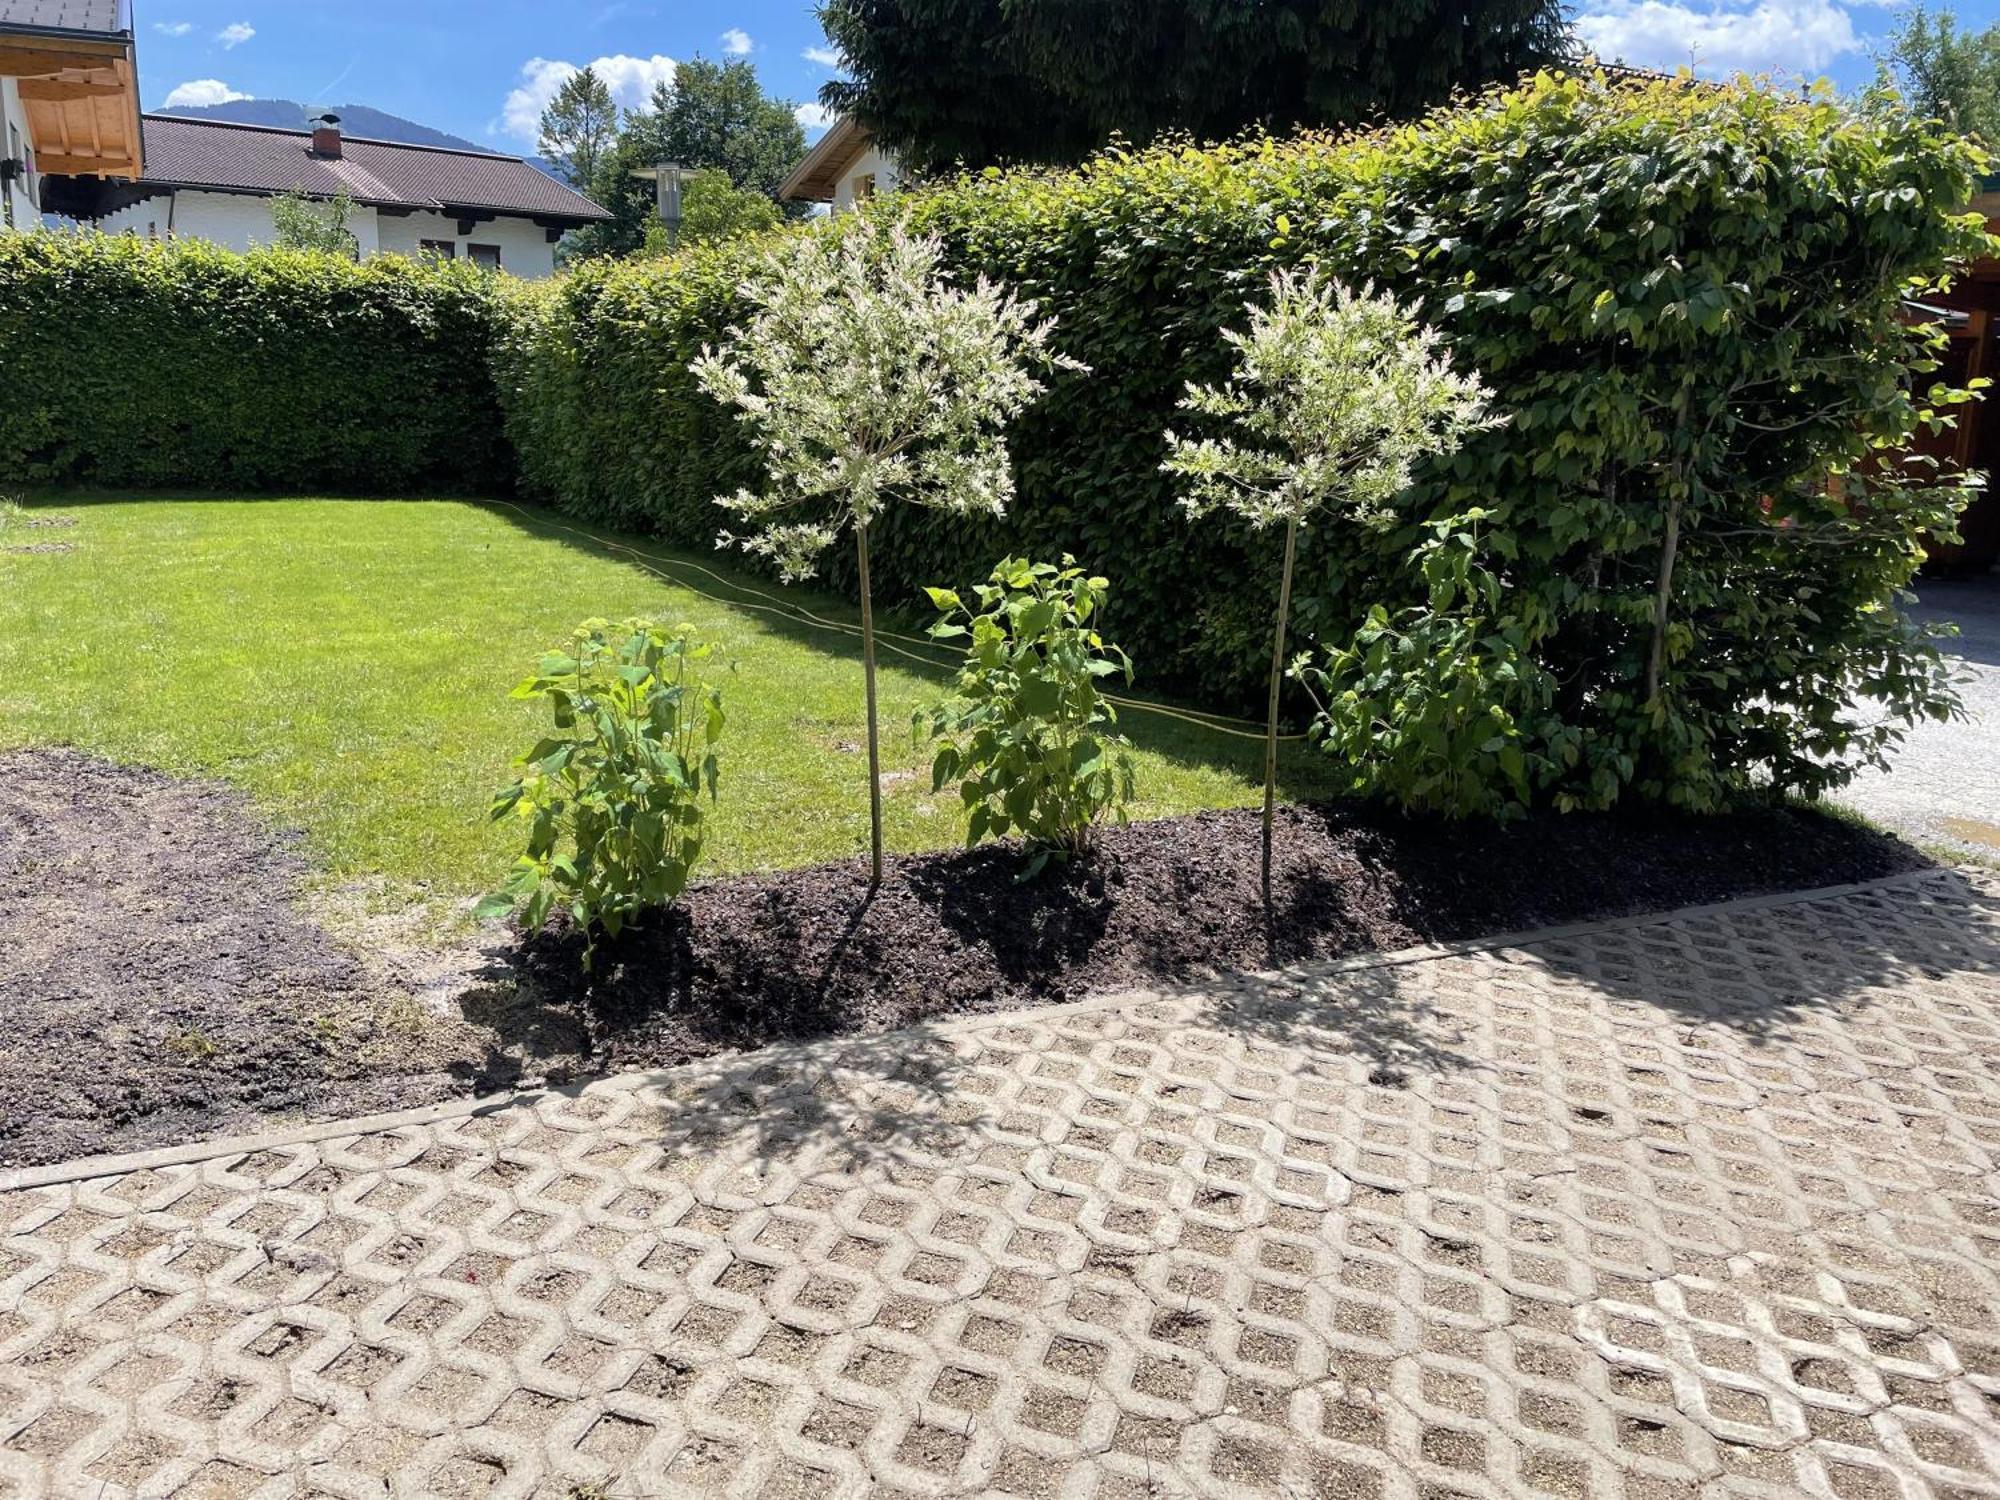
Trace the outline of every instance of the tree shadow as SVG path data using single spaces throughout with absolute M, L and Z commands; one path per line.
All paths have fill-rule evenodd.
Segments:
M 1953 623 L 1959 627 L 1958 637 L 1940 643 L 1947 654 L 1984 667 L 2000 667 L 2000 572 L 1978 578 L 1966 579 L 1922 578 L 1916 582 L 1917 603 L 1906 608 L 1908 616 L 1923 623 Z
M 726 606 L 747 611 L 760 631 L 852 664 L 858 682 L 861 669 L 860 640 L 845 629 L 858 626 L 858 609 L 835 595 L 784 585 L 727 563 L 712 553 L 696 557 L 655 537 L 611 532 L 599 525 L 584 526 L 560 514 L 511 502 L 486 506 L 495 515 L 534 537 L 559 543 L 609 563 L 665 573 L 664 583 L 710 596 Z M 1119 695 L 1169 711 L 1158 713 L 1135 707 L 1120 709 L 1118 727 L 1137 748 L 1186 767 L 1218 770 L 1259 786 L 1263 778 L 1263 738 L 1250 726 L 1205 727 L 1200 721 L 1205 711 L 1127 689 Z M 916 601 L 877 600 L 878 627 L 906 638 L 879 643 L 885 666 L 927 677 L 943 692 L 957 663 L 952 655 L 917 639 L 935 615 L 921 612 Z M 1287 801 L 1329 795 L 1337 777 L 1323 755 L 1292 739 L 1280 747 L 1279 792 Z M 816 624 L 772 603 L 774 597 L 833 624 Z

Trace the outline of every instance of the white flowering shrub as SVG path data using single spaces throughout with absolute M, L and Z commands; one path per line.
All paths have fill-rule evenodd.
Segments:
M 871 790 L 872 875 L 882 878 L 882 828 L 868 541 L 870 524 L 891 504 L 914 504 L 951 512 L 1001 514 L 1014 493 L 1006 425 L 1044 389 L 1035 371 L 1076 365 L 1050 350 L 1051 322 L 1037 317 L 1035 306 L 981 278 L 969 287 L 952 283 L 941 270 L 941 243 L 856 214 L 829 230 L 787 240 L 743 289 L 752 312 L 726 347 L 706 350 L 690 369 L 701 388 L 737 410 L 765 459 L 765 484 L 717 500 L 751 529 L 719 540 L 771 559 L 787 581 L 811 575 L 819 554 L 846 530 L 855 538 L 859 579 Z
M 1490 393 L 1477 376 L 1453 369 L 1437 333 L 1387 295 L 1350 289 L 1315 268 L 1274 273 L 1268 304 L 1248 306 L 1248 327 L 1222 335 L 1237 351 L 1236 369 L 1223 386 L 1190 384 L 1180 407 L 1217 430 L 1210 436 L 1184 437 L 1169 430 L 1165 469 L 1184 481 L 1182 508 L 1195 520 L 1224 509 L 1261 529 L 1281 524 L 1286 535 L 1270 677 L 1263 835 L 1263 882 L 1267 902 L 1270 893 L 1279 701 L 1298 530 L 1318 511 L 1333 510 L 1346 520 L 1388 528 L 1395 523 L 1390 503 L 1411 481 L 1417 460 L 1456 449 L 1466 435 L 1504 420 L 1488 412 Z

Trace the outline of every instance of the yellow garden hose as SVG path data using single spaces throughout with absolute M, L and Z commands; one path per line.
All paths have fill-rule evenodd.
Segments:
M 859 625 L 823 618 L 793 601 L 732 579 L 687 559 L 660 557 L 581 527 L 570 525 L 515 503 L 498 499 L 485 502 L 517 512 L 537 525 L 585 539 L 602 548 L 629 557 L 655 576 L 715 604 L 773 614 L 820 629 L 854 637 L 861 635 Z M 1165 706 L 1147 701 L 1106 693 L 1103 698 L 1122 709 L 1173 719 L 1226 736 L 1259 741 L 1266 739 L 1266 731 L 1246 720 Z M 950 669 L 953 663 L 907 649 L 911 645 L 930 652 L 938 648 L 918 638 L 879 629 L 875 631 L 877 646 L 926 667 Z M 666 570 L 670 567 L 700 574 L 762 603 L 718 597 Z M 1303 741 L 1304 734 L 1280 735 L 1282 741 Z

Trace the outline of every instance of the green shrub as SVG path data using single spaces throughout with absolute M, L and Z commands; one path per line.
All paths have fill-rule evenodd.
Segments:
M 0 390 L 0 480 L 375 492 L 403 489 L 489 490 L 509 484 L 511 463 L 499 425 L 488 355 L 496 305 L 491 278 L 466 265 L 433 265 L 391 256 L 356 264 L 340 256 L 276 248 L 241 254 L 196 241 L 160 242 L 90 233 L 0 234 Z
M 1484 515 L 1477 510 L 1438 524 L 1422 547 L 1419 567 L 1430 587 L 1424 602 L 1391 615 L 1383 604 L 1372 606 L 1350 644 L 1331 648 L 1318 668 L 1302 658 L 1293 669 L 1317 705 L 1310 738 L 1351 768 L 1351 791 L 1381 797 L 1406 809 L 1456 816 L 1508 817 L 1522 813 L 1562 766 L 1552 752 L 1574 734 L 1552 718 L 1556 683 L 1533 658 L 1519 623 L 1493 625 L 1486 616 L 1500 607 L 1500 581 L 1477 561 L 1476 527 Z
M 1022 837 L 1031 854 L 1022 878 L 1037 874 L 1051 860 L 1084 851 L 1095 826 L 1109 814 L 1124 822 L 1134 778 L 1126 740 L 1116 732 L 1116 710 L 1099 689 L 1105 677 L 1132 678 L 1131 660 L 1116 646 L 1106 644 L 1093 624 L 1110 590 L 1107 579 L 1086 574 L 1067 555 L 1061 567 L 1009 558 L 994 568 L 989 582 L 975 587 L 976 609 L 950 590 L 926 590 L 943 615 L 928 633 L 940 641 L 966 640 L 966 654 L 951 698 L 914 718 L 917 737 L 944 741 L 933 764 L 933 791 L 955 780 L 968 815 L 968 845 L 1014 833 Z
M 1319 525 L 1301 541 L 1294 627 L 1320 649 L 1346 647 L 1379 605 L 1393 623 L 1426 603 L 1418 557 L 1433 525 L 1481 508 L 1478 562 L 1501 583 L 1498 611 L 1465 621 L 1478 641 L 1498 635 L 1557 686 L 1536 753 L 1554 768 L 1533 793 L 1557 806 L 1607 806 L 1628 796 L 1705 808 L 1764 781 L 1816 792 L 1882 752 L 1908 716 L 1943 711 L 1948 698 L 1934 655 L 1886 606 L 1919 561 L 1921 532 L 1949 530 L 1954 498 L 1873 465 L 1927 416 L 1928 350 L 1904 320 L 1903 297 L 1988 244 L 1967 204 L 1981 156 L 1945 130 L 1896 112 L 1756 88 L 1550 76 L 1369 136 L 1107 153 L 1073 174 L 988 174 L 872 207 L 944 238 L 952 265 L 1014 286 L 1059 324 L 1058 346 L 1092 371 L 1059 377 L 1014 433 L 1016 497 L 1004 519 L 892 513 L 871 537 L 876 590 L 896 598 L 983 555 L 1088 555 L 1121 579 L 1115 630 L 1163 687 L 1200 693 L 1212 707 L 1250 707 L 1265 664 L 1280 559 L 1241 522 L 1189 534 L 1160 461 L 1185 386 L 1225 379 L 1232 353 L 1220 337 L 1274 268 L 1312 262 L 1353 285 L 1375 284 L 1441 331 L 1454 358 L 1482 375 L 1506 424 L 1419 468 L 1380 525 Z M 566 316 L 543 321 L 516 361 L 554 372 L 503 390 L 528 485 L 579 514 L 650 526 L 682 545 L 703 545 L 716 524 L 708 500 L 743 483 L 742 443 L 685 396 L 679 366 L 737 315 L 731 272 L 696 254 L 558 291 Z M 1849 706 L 1874 685 L 1886 688 L 1887 714 Z
M 564 909 L 593 939 L 597 926 L 615 936 L 634 916 L 678 899 L 703 849 L 703 796 L 715 799 L 718 774 L 716 745 L 725 726 L 721 693 L 706 677 L 713 649 L 684 625 L 669 630 L 647 619 L 630 619 L 616 625 L 595 618 L 578 627 L 568 647 L 548 653 L 513 696 L 548 700 L 555 730 L 521 757 L 522 776 L 494 798 L 490 816 L 527 824 L 526 848 L 505 885 L 479 905 L 480 916 L 495 916 L 519 908 L 529 929 L 539 928 L 553 909 Z

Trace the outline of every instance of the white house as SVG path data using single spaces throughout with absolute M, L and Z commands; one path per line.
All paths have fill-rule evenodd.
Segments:
M 40 227 L 46 174 L 81 176 L 97 181 L 138 178 L 143 164 L 134 37 L 127 0 L 0 0 L 0 229 L 28 230 Z
M 866 127 L 844 116 L 833 123 L 780 185 L 779 196 L 787 200 L 829 203 L 835 213 L 843 211 L 880 192 L 886 192 L 897 186 L 901 175 L 894 160 L 881 150 Z
M 271 200 L 290 191 L 326 201 L 344 190 L 355 207 L 347 223 L 364 258 L 379 254 L 430 255 L 468 260 L 526 278 L 547 277 L 555 271 L 554 246 L 565 231 L 611 217 L 601 207 L 518 156 L 344 137 L 334 116 L 323 116 L 310 131 L 150 114 L 143 116 L 144 172 L 131 184 L 88 182 L 44 194 L 51 210 L 93 222 L 106 232 L 205 239 L 239 250 L 275 240 Z

